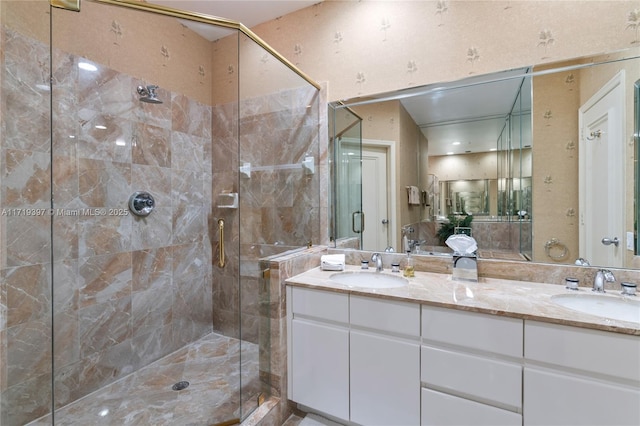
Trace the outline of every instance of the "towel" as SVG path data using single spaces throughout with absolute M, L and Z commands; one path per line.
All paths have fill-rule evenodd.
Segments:
M 331 271 L 343 271 L 345 268 L 345 254 L 333 254 L 331 255 L 325 255 L 321 256 L 321 269 Z
M 417 186 L 408 186 L 406 187 L 408 194 L 408 203 L 411 205 L 419 205 L 420 203 L 420 192 Z

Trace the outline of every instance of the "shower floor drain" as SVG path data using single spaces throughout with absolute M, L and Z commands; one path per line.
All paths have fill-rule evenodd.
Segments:
M 176 383 L 172 386 L 172 390 L 177 391 L 183 390 L 187 388 L 190 384 L 188 381 L 181 381 Z

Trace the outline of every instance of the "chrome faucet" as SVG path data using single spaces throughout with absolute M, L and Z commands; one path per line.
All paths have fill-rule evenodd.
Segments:
M 594 280 L 592 291 L 601 293 L 605 293 L 605 282 L 615 282 L 615 278 L 613 274 L 610 270 L 604 269 L 599 269 L 596 273 Z
M 383 268 L 382 257 L 380 253 L 373 253 L 373 254 L 370 261 L 375 262 L 376 267 L 376 271 L 379 272 L 383 271 Z

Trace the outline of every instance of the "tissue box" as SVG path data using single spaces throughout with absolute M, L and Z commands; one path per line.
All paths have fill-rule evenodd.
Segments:
M 477 256 L 472 254 L 467 254 L 453 253 L 453 259 L 452 280 L 463 280 L 477 282 L 478 280 L 477 260 Z
M 333 254 L 331 255 L 323 255 L 321 258 L 321 269 L 331 271 L 343 271 L 345 268 L 345 254 Z

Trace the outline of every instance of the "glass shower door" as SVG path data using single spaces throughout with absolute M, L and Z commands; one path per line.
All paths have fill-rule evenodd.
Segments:
M 256 41 L 242 34 L 239 40 L 239 101 L 237 107 L 239 130 L 236 158 L 226 163 L 235 165 L 234 181 L 228 181 L 215 190 L 219 193 L 239 191 L 238 209 L 224 214 L 234 220 L 234 236 L 239 242 L 239 269 L 240 283 L 238 287 L 239 333 L 242 349 L 241 354 L 244 373 L 242 377 L 242 419 L 272 394 L 280 394 L 286 384 L 286 360 L 280 356 L 271 356 L 272 348 L 277 355 L 287 350 L 280 327 L 285 310 L 278 305 L 283 298 L 280 282 L 270 278 L 271 261 L 285 253 L 322 242 L 320 191 L 321 184 L 319 122 L 320 92 L 278 59 L 277 55 L 268 52 Z M 223 284 L 223 291 L 228 291 L 228 284 Z

